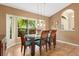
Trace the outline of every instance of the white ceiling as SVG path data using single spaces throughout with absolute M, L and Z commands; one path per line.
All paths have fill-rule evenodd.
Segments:
M 12 7 L 26 11 L 27 11 L 38 14 L 50 17 L 51 16 L 53 15 L 62 9 L 71 4 L 69 3 L 4 3 L 1 5 L 4 5 Z

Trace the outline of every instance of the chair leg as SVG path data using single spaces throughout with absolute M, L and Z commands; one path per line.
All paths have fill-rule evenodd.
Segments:
M 53 44 L 55 49 L 56 43 L 56 39 L 53 39 Z
M 39 49 L 40 51 L 40 56 L 41 54 L 41 45 Z
M 47 51 L 47 41 L 46 43 L 46 53 Z
M 25 56 L 26 46 L 24 46 L 24 52 L 23 56 Z
M 51 42 L 49 42 L 49 48 L 51 51 Z
M 21 47 L 21 51 L 22 53 L 23 46 L 22 44 Z
M 49 39 L 48 45 L 49 43 L 49 48 L 51 51 L 51 39 Z

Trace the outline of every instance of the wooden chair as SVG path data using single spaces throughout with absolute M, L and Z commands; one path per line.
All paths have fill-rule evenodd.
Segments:
M 3 44 L 0 40 L 0 56 L 3 56 Z
M 49 40 L 48 44 L 49 42 L 49 49 L 51 49 L 51 44 L 53 41 L 53 45 L 55 49 L 56 43 L 56 30 L 51 30 Z
M 27 40 L 26 36 L 25 38 L 23 37 L 21 37 L 21 53 L 24 46 L 24 51 L 23 55 L 25 56 L 25 54 L 26 48 L 31 46 L 31 40 Z
M 39 45 L 40 54 L 41 56 L 42 46 L 44 46 L 45 44 L 46 48 L 46 52 L 47 50 L 47 43 L 48 35 L 48 31 L 42 31 L 41 36 L 41 38 L 39 40 L 35 41 L 35 43 L 38 47 Z
M 24 37 L 21 37 L 21 53 L 24 46 L 26 39 L 25 41 Z
M 28 46 L 31 46 L 31 41 L 26 39 L 28 38 L 23 36 L 25 36 L 25 31 L 19 31 L 19 35 L 21 38 L 21 53 L 24 46 L 24 51 L 23 55 L 25 55 L 25 51 Z

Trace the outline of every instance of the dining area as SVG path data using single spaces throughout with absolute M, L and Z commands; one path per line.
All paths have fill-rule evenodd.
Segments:
M 36 50 L 35 49 L 37 45 L 39 48 L 39 53 L 41 57 L 42 53 L 42 49 L 43 49 L 47 52 L 49 49 L 50 51 L 52 46 L 54 50 L 56 46 L 56 34 L 57 30 L 44 30 L 40 32 L 42 33 L 39 35 L 33 34 L 35 35 L 23 35 L 21 31 L 20 35 L 21 33 L 21 53 L 23 51 L 23 56 L 25 56 L 25 55 L 27 52 L 26 53 L 27 47 L 31 50 L 30 54 L 31 56 L 35 56 L 35 52 Z M 52 45 L 53 42 L 53 47 Z M 23 49 L 23 48 L 24 48 L 25 49 Z
M 12 8 L 6 4 L 7 5 L 0 5 L 1 9 L 2 7 L 1 12 L 2 12 L 0 18 L 1 18 L 0 23 L 2 28 L 0 28 L 0 35 L 1 33 L 0 40 L 0 53 L 1 53 L 0 55 L 5 56 L 3 55 L 8 56 L 61 56 L 65 55 L 63 56 L 75 55 L 79 55 L 79 51 L 78 53 L 79 47 L 79 43 L 78 38 L 79 38 L 78 34 L 79 36 L 78 30 L 75 26 L 75 17 L 76 17 L 74 12 L 75 12 L 76 7 L 75 8 L 75 9 L 70 8 L 71 9 L 67 8 L 60 12 L 56 14 L 51 14 L 50 16 L 47 14 L 49 17 L 47 17 L 44 15 L 42 15 L 42 13 L 45 13 L 43 12 L 38 12 L 38 14 L 33 13 L 32 14 L 29 10 L 29 12 L 21 10 L 17 8 L 12 7 Z M 38 10 L 39 8 L 35 8 L 37 11 L 47 10 L 48 13 L 47 7 L 46 9 L 40 6 L 43 6 L 48 5 L 48 9 L 52 8 L 49 6 L 54 6 L 53 2 L 52 4 L 31 4 L 30 2 L 28 6 L 28 4 L 23 4 L 25 5 L 21 4 L 21 5 L 25 6 L 26 5 L 26 7 L 24 8 L 28 9 L 30 8 L 25 8 L 29 6 L 37 6 L 41 8 L 39 9 L 41 10 Z M 67 4 L 60 4 L 56 3 L 55 5 L 60 5 L 62 6 Z M 12 5 L 16 5 L 18 8 L 18 6 L 22 7 L 18 4 L 10 4 Z M 77 4 L 71 4 L 72 6 L 77 6 L 79 5 Z M 49 11 L 51 11 L 55 8 L 53 8 Z M 30 10 L 34 9 L 34 7 L 33 8 Z M 39 13 L 41 13 L 41 14 L 40 16 Z M 74 29 L 76 28 L 77 30 Z M 9 12 L 10 11 L 12 12 Z M 76 21 L 77 23 L 77 20 Z

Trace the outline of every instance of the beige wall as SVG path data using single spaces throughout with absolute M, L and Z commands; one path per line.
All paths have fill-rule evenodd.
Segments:
M 62 12 L 64 12 L 64 10 L 69 9 L 73 9 L 75 12 L 75 31 L 59 31 L 58 29 L 57 34 L 57 39 L 60 40 L 66 41 L 79 44 L 79 4 L 72 4 L 70 5 L 57 13 L 49 18 L 47 17 L 45 17 L 46 21 L 46 28 L 48 29 L 53 27 L 54 29 L 56 26 L 56 22 L 55 24 L 56 20 L 59 24 L 60 23 L 61 17 Z M 32 13 L 20 10 L 13 8 L 8 7 L 0 5 L 0 34 L 5 34 L 6 32 L 6 21 L 5 16 L 6 18 L 6 13 L 15 15 L 20 16 L 31 17 L 32 18 L 41 19 L 41 15 L 39 15 Z M 49 20 L 50 20 L 50 21 L 49 22 Z
M 58 30 L 57 33 L 57 38 L 58 40 L 62 40 L 65 41 L 79 44 L 79 4 L 72 4 L 70 5 L 57 13 L 54 15 L 50 17 L 50 25 L 49 23 L 51 29 L 53 24 L 53 27 L 56 27 L 56 22 L 60 23 L 61 17 L 62 12 L 64 12 L 64 10 L 69 9 L 73 9 L 75 13 L 75 31 L 62 31 Z
M 0 6 L 0 34 L 4 34 L 5 36 L 6 30 L 6 17 L 5 19 L 6 15 L 6 14 L 10 14 L 20 16 L 28 17 L 37 19 L 37 20 L 42 18 L 43 20 L 45 17 L 46 23 L 46 29 L 48 29 L 49 28 L 48 23 L 49 23 L 48 20 L 50 18 L 42 16 L 41 18 L 41 15 L 36 14 L 29 12 L 17 9 L 5 6 L 1 5 Z
M 0 14 L 0 35 L 6 35 L 3 33 L 6 33 L 6 23 L 5 14 Z

